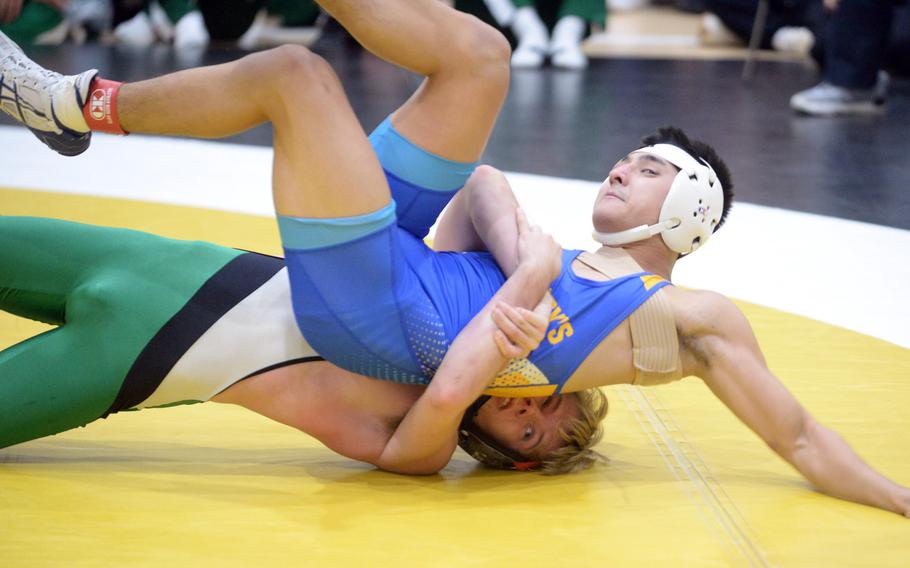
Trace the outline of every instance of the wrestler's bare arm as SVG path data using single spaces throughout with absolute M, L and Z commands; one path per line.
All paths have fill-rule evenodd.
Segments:
M 463 189 L 453 198 L 440 219 L 434 239 L 434 249 L 441 250 L 474 251 L 488 250 L 493 254 L 504 274 L 509 275 L 518 267 L 517 247 L 518 235 L 514 214 L 519 205 L 503 173 L 485 164 L 477 167 Z
M 503 273 L 508 276 L 513 273 L 519 262 L 517 247 L 519 232 L 516 213 L 519 206 L 510 185 L 502 172 L 490 166 L 480 165 L 475 171 L 464 187 L 450 203 L 440 219 L 434 239 L 434 249 L 439 250 L 472 251 L 488 250 L 492 253 Z M 538 346 L 544 335 L 552 302 L 551 297 L 546 293 L 532 310 L 505 305 L 491 313 L 500 328 L 494 332 L 494 338 L 502 353 L 511 358 L 524 357 Z M 526 221 L 520 213 L 519 219 Z
M 754 334 L 744 315 L 730 300 L 711 292 L 683 292 L 686 296 L 685 313 L 680 320 L 685 344 L 695 363 L 694 373 L 702 378 L 715 395 L 778 454 L 795 468 L 820 491 L 832 496 L 908 515 L 910 511 L 910 490 L 891 481 L 874 470 L 859 457 L 840 436 L 816 421 L 768 369 Z
M 446 354 L 432 381 L 404 418 L 374 463 L 381 468 L 399 473 L 420 474 L 436 473 L 449 462 L 457 440 L 457 430 L 463 413 L 504 366 L 508 360 L 490 339 L 497 329 L 491 315 L 500 301 L 517 306 L 531 306 L 538 302 L 559 272 L 561 248 L 549 237 L 522 224 L 519 229 L 518 248 L 519 264 L 514 273 L 487 304 L 458 335 Z

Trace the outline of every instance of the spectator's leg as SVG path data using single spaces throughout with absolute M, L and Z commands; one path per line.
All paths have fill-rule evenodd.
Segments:
M 606 4 L 600 0 L 565 0 L 561 6 L 556 24 L 553 30 L 549 50 L 554 66 L 571 69 L 580 69 L 587 66 L 587 58 L 581 47 L 582 41 L 588 34 L 591 25 L 603 26 L 606 20 Z
M 876 84 L 878 70 L 881 68 L 890 33 L 892 6 L 889 0 L 841 0 L 838 7 L 831 20 L 828 35 L 825 80 L 833 85 L 849 89 L 873 89 Z
M 516 10 L 512 25 L 512 31 L 519 42 L 512 56 L 512 66 L 520 68 L 536 68 L 542 65 L 548 48 L 549 36 L 546 26 L 537 12 L 534 6 L 533 0 L 515 0 Z
M 233 41 L 238 39 L 249 29 L 255 18 L 258 11 L 265 6 L 267 0 L 198 0 L 198 5 L 211 39 L 215 41 Z
M 893 73 L 905 76 L 910 76 L 910 5 L 906 4 L 895 9 L 893 22 L 891 39 L 886 58 L 886 62 L 889 69 Z
M 882 110 L 887 88 L 887 74 L 880 72 L 888 40 L 893 5 L 890 1 L 872 0 L 841 0 L 837 9 L 831 18 L 825 46 L 825 66 L 823 82 L 813 88 L 797 93 L 791 97 L 790 106 L 796 111 L 811 115 L 826 116 L 850 114 L 873 114 Z

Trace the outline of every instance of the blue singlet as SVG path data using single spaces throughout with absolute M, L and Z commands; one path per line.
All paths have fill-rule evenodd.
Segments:
M 490 253 L 433 252 L 422 240 L 432 222 L 473 171 L 474 164 L 455 163 L 425 152 L 395 131 L 388 119 L 369 137 L 385 171 L 394 202 L 383 210 L 359 217 L 333 220 L 278 218 L 291 282 L 293 305 L 298 324 L 307 341 L 328 361 L 353 372 L 396 382 L 427 384 L 431 380 L 453 338 L 492 297 L 505 280 Z M 650 274 L 636 274 L 600 283 L 575 276 L 570 264 L 581 251 L 564 251 L 562 273 L 552 286 L 555 303 L 545 341 L 525 360 L 517 361 L 493 383 L 493 392 L 507 394 L 504 389 L 528 389 L 515 394 L 542 395 L 556 393 L 593 348 L 635 309 L 667 282 Z

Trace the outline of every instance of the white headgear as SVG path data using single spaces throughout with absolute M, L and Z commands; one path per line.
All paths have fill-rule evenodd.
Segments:
M 680 169 L 673 181 L 660 212 L 658 223 L 654 225 L 645 225 L 614 233 L 594 232 L 594 239 L 605 245 L 617 246 L 647 239 L 660 233 L 666 245 L 673 251 L 683 254 L 691 253 L 706 242 L 716 227 L 723 211 L 724 201 L 722 186 L 714 171 L 706 161 L 698 160 L 677 146 L 669 144 L 656 144 L 635 151 L 653 154 L 671 163 Z

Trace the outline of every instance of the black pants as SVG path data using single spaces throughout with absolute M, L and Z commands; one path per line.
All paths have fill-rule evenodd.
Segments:
M 264 7 L 268 8 L 270 12 L 279 14 L 283 17 L 285 25 L 294 26 L 303 26 L 312 25 L 316 20 L 319 14 L 319 8 L 315 3 L 302 0 L 197 0 L 197 4 L 202 14 L 211 38 L 216 41 L 232 41 L 237 39 L 248 30 L 259 10 Z
M 817 35 L 824 27 L 823 7 L 821 0 L 771 0 L 765 28 L 762 32 L 761 47 L 768 50 L 771 46 L 771 38 L 781 27 L 807 27 Z M 758 5 L 758 0 L 706 0 L 707 9 L 716 15 L 732 31 L 744 41 L 748 41 L 751 36 L 753 24 Z
M 862 89 L 872 88 L 875 84 L 878 70 L 883 67 L 886 51 L 889 43 L 894 3 L 888 0 L 840 0 L 838 8 L 831 16 L 826 35 L 824 53 L 825 80 L 835 85 L 847 88 Z

